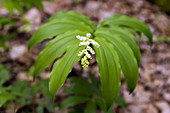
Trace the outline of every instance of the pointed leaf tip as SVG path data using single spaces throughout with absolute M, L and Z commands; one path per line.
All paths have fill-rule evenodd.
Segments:
M 133 92 L 135 88 L 130 90 L 129 89 L 129 94 L 133 93 Z

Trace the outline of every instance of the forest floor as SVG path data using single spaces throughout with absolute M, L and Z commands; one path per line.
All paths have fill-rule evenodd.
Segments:
M 113 106 L 116 113 L 170 113 L 170 41 L 168 41 L 170 36 L 170 16 L 165 13 L 160 11 L 158 7 L 144 0 L 88 0 L 77 3 L 73 2 L 73 0 L 56 0 L 52 3 L 48 2 L 43 3 L 44 7 L 44 11 L 33 8 L 29 10 L 24 14 L 25 18 L 29 19 L 31 23 L 32 29 L 30 33 L 19 33 L 12 41 L 5 43 L 9 46 L 9 50 L 0 49 L 1 52 L 3 52 L 0 56 L 1 62 L 6 66 L 11 69 L 11 79 L 10 83 L 14 84 L 16 80 L 26 80 L 30 82 L 34 82 L 32 76 L 28 77 L 25 76 L 30 68 L 34 63 L 36 59 L 38 54 L 42 49 L 48 41 L 44 41 L 43 43 L 38 45 L 30 51 L 28 51 L 27 46 L 28 41 L 31 37 L 31 36 L 40 26 L 46 22 L 49 17 L 57 12 L 70 10 L 74 10 L 89 17 L 95 24 L 114 14 L 123 14 L 135 17 L 148 24 L 153 34 L 154 43 L 151 47 L 147 41 L 137 40 L 141 51 L 142 56 L 141 63 L 139 70 L 139 79 L 138 84 L 134 92 L 130 96 L 127 87 L 123 77 L 122 80 L 122 84 L 120 94 L 126 101 L 128 105 L 127 107 L 119 107 L 115 105 Z M 97 76 L 99 77 L 97 64 L 89 66 L 86 70 L 83 71 L 83 77 L 87 77 L 90 70 Z M 48 68 L 40 74 L 40 78 L 49 78 L 50 68 Z M 1 7 L 0 12 L 1 16 L 5 16 L 9 15 L 5 9 Z M 64 87 L 57 93 L 57 97 L 64 98 L 62 92 Z M 68 110 L 62 110 L 56 109 L 56 113 L 67 113 Z M 80 66 L 75 63 L 73 70 L 80 70 Z M 6 113 L 12 113 L 10 109 L 6 109 Z M 8 28 L 1 32 L 8 32 Z M 19 23 L 18 26 L 20 26 L 24 23 Z M 68 85 L 66 80 L 66 85 Z

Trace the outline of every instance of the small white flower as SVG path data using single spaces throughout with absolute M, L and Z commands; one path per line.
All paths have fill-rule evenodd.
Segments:
M 88 33 L 87 32 L 86 37 L 84 36 L 77 35 L 76 38 L 83 41 L 84 42 L 80 42 L 79 46 L 86 45 L 84 46 L 88 46 L 83 50 L 81 51 L 83 52 L 79 52 L 78 56 L 82 56 L 84 53 L 84 56 L 81 60 L 81 64 L 84 69 L 86 69 L 88 67 L 89 63 L 88 59 L 92 59 L 92 57 L 89 53 L 90 51 L 91 54 L 95 54 L 95 51 L 93 50 L 94 49 L 89 46 L 91 44 L 97 47 L 101 46 L 97 43 L 97 42 L 92 39 L 88 39 L 92 36 L 90 35 L 92 34 Z
M 87 40 L 86 39 L 86 37 L 83 37 L 83 41 Z
M 80 39 L 80 35 L 77 35 L 76 38 L 79 39 Z
M 91 34 L 89 33 L 87 33 L 86 36 L 88 38 L 90 38 Z
M 82 56 L 83 54 L 83 52 L 79 52 L 78 56 Z

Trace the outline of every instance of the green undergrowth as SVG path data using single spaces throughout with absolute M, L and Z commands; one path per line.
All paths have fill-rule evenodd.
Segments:
M 12 109 L 14 107 L 15 111 L 21 111 L 22 107 L 26 106 L 26 109 L 31 109 L 28 111 L 22 111 L 25 112 L 35 113 L 33 112 L 39 113 L 52 112 L 53 109 L 58 106 L 57 104 L 52 102 L 50 97 L 49 96 L 48 83 L 48 79 L 41 79 L 38 83 L 31 85 L 30 84 L 28 81 L 18 80 L 17 80 L 15 84 L 11 84 L 7 86 L 5 84 L 9 82 L 10 82 L 10 70 L 7 68 L 2 64 L 0 64 L 0 108 L 3 107 L 7 109 L 10 108 Z M 31 105 L 35 106 L 30 108 L 29 106 L 33 106 Z M 14 105 L 14 106 L 11 105 L 15 104 Z M 40 96 L 37 96 L 38 95 Z

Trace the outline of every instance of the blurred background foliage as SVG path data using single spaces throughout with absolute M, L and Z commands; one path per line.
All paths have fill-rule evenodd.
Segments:
M 148 0 L 151 1 L 153 3 L 154 3 L 159 6 L 162 10 L 170 14 L 170 0 Z
M 20 14 L 23 14 L 24 10 L 24 8 L 28 8 L 29 9 L 33 7 L 34 6 L 36 6 L 38 8 L 43 9 L 43 7 L 42 2 L 45 1 L 52 1 L 50 0 L 2 0 L 1 4 L 12 14 L 14 14 L 14 10 L 16 9 Z
M 32 28 L 30 20 L 24 17 L 27 11 L 32 8 L 36 7 L 40 9 L 41 17 L 42 18 L 41 22 L 45 22 L 50 14 L 44 14 L 43 11 L 44 6 L 42 2 L 45 1 L 54 1 L 52 0 L 0 0 L 0 4 L 1 8 L 4 7 L 10 12 L 10 14 L 2 15 L 0 13 L 0 112 L 4 113 L 7 111 L 9 113 L 13 112 L 20 113 L 53 113 L 59 109 L 66 109 L 66 111 L 62 111 L 60 112 L 79 113 L 91 113 L 100 112 L 104 109 L 103 102 L 101 98 L 100 83 L 98 79 L 95 74 L 88 73 L 89 76 L 85 78 L 79 77 L 77 76 L 83 76 L 83 72 L 79 73 L 72 73 L 70 78 L 66 81 L 70 83 L 67 87 L 65 85 L 63 90 L 65 91 L 61 90 L 63 96 L 58 96 L 54 103 L 51 101 L 48 90 L 48 79 L 42 77 L 34 81 L 30 78 L 34 69 L 33 64 L 37 54 L 42 47 L 40 46 L 31 51 L 31 55 L 22 56 L 22 58 L 25 58 L 23 62 L 21 59 L 12 59 L 9 54 L 11 50 L 13 42 L 19 42 L 16 44 L 26 44 L 29 38 L 32 33 Z M 143 60 L 140 71 L 142 71 L 141 77 L 139 82 L 139 86 L 142 86 L 146 90 L 142 92 L 138 92 L 142 95 L 137 94 L 141 99 L 143 95 L 146 96 L 143 101 L 147 98 L 146 92 L 150 92 L 153 93 L 151 99 L 148 103 L 144 101 L 144 104 L 136 105 L 139 99 L 134 101 L 136 106 L 136 108 L 130 103 L 124 100 L 130 100 L 130 98 L 119 96 L 114 107 L 117 108 L 115 112 L 121 113 L 124 111 L 118 111 L 121 109 L 127 108 L 128 113 L 132 109 L 133 109 L 132 113 L 141 109 L 140 105 L 144 105 L 149 106 L 149 110 L 152 108 L 151 112 L 154 113 L 162 112 L 168 109 L 165 103 L 163 107 L 157 106 L 156 102 L 165 100 L 169 103 L 169 98 L 165 98 L 163 94 L 167 94 L 169 85 L 167 85 L 165 80 L 169 80 L 166 74 L 166 70 L 160 66 L 165 65 L 169 65 L 169 60 L 168 47 L 170 41 L 170 37 L 166 35 L 160 36 L 162 34 L 158 32 L 158 28 L 163 31 L 166 31 L 161 28 L 169 24 L 163 20 L 156 22 L 151 22 L 156 20 L 159 16 L 154 17 L 154 20 L 151 20 L 148 15 L 146 14 L 139 19 L 148 18 L 146 22 L 150 24 L 152 29 L 155 33 L 155 42 L 158 43 L 154 45 L 152 51 L 146 51 L 147 46 L 140 42 L 141 47 L 140 47 L 143 54 Z M 95 16 L 96 12 L 91 14 L 92 11 L 90 10 L 85 11 L 84 9 L 94 9 L 99 6 L 95 5 L 100 3 L 102 1 L 104 3 L 108 2 L 109 6 L 112 2 L 117 0 L 104 0 L 99 1 L 95 0 L 94 1 L 86 0 L 69 0 L 74 2 L 70 5 L 62 4 L 66 2 L 64 1 L 57 2 L 58 6 L 57 12 L 63 10 L 69 10 L 73 7 L 72 9 L 85 13 L 95 21 L 93 22 L 99 21 L 100 16 L 98 17 Z M 163 10 L 161 11 L 170 12 L 170 0 L 148 0 L 157 5 Z M 133 11 L 129 13 L 127 8 L 123 5 L 121 6 L 120 4 L 124 4 L 129 5 L 127 0 L 121 0 L 117 6 L 119 9 L 114 8 L 119 11 L 122 7 L 122 14 L 127 11 L 126 15 L 135 14 Z M 109 10 L 105 3 L 100 8 L 106 9 L 105 13 L 99 12 L 104 16 L 110 15 Z M 21 80 L 17 78 L 19 71 L 25 71 L 24 77 L 26 77 L 26 80 Z M 160 25 L 165 22 L 162 26 L 157 28 L 152 26 L 153 24 Z M 110 109 L 109 113 L 114 113 L 113 109 Z M 149 69 L 144 72 L 145 67 Z M 47 75 L 50 70 L 51 69 L 47 69 Z M 155 105 L 150 108 L 151 103 Z M 153 66 L 158 64 L 158 68 Z M 63 7 L 68 7 L 67 9 L 63 9 Z M 167 33 L 168 34 L 168 29 L 165 28 Z M 146 66 L 147 61 L 150 63 Z M 146 10 L 141 9 L 141 12 Z M 19 14 L 14 12 L 18 11 Z M 159 59 L 158 56 L 162 56 Z M 14 111 L 8 111 L 12 109 Z M 154 112 L 156 108 L 157 112 Z M 135 17 L 140 17 L 139 15 Z M 163 18 L 166 16 L 164 14 Z M 30 61 L 30 56 L 32 58 Z

